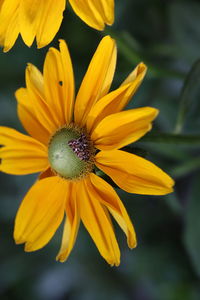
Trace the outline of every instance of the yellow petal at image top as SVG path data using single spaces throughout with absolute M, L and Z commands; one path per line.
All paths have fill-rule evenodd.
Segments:
M 115 41 L 107 35 L 101 41 L 89 65 L 76 97 L 73 67 L 67 45 L 62 39 L 58 49 L 50 48 L 46 56 L 42 74 L 33 64 L 28 64 L 25 78 L 27 87 L 18 89 L 16 93 L 18 115 L 21 122 L 28 135 L 20 133 L 14 129 L 6 127 L 0 127 L 0 171 L 10 174 L 19 175 L 39 173 L 38 179 L 28 191 L 21 204 L 16 216 L 14 232 L 14 239 L 17 244 L 25 243 L 25 251 L 34 251 L 42 248 L 49 242 L 63 221 L 64 225 L 61 246 L 56 259 L 63 262 L 68 258 L 75 244 L 80 224 L 83 223 L 101 255 L 109 264 L 118 266 L 120 262 L 120 251 L 112 223 L 114 218 L 126 236 L 128 245 L 131 249 L 137 246 L 136 236 L 133 225 L 123 204 L 113 187 L 102 178 L 98 176 L 102 171 L 108 176 L 122 189 L 130 193 L 156 195 L 163 195 L 173 191 L 174 181 L 163 171 L 151 162 L 134 154 L 125 152 L 122 148 L 136 141 L 146 134 L 152 128 L 152 122 L 158 114 L 158 110 L 151 107 L 144 107 L 122 111 L 139 87 L 146 73 L 147 68 L 144 63 L 140 63 L 115 91 L 110 91 L 116 65 L 117 50 Z
M 68 0 L 23 0 L 0 0 L 0 45 L 4 47 L 4 52 L 9 51 L 14 45 L 16 40 L 20 34 L 25 44 L 30 47 L 36 38 L 37 47 L 41 48 L 49 44 L 53 39 L 59 30 L 63 19 L 64 12 L 68 3 L 69 2 L 75 13 L 88 25 L 97 30 L 103 30 L 106 25 L 112 25 L 114 21 L 114 0 Z

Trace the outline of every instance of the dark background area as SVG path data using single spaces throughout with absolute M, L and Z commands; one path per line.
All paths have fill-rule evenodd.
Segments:
M 134 195 L 117 190 L 126 207 L 135 226 L 138 239 L 138 247 L 132 251 L 128 249 L 125 237 L 116 225 L 116 232 L 121 249 L 121 266 L 112 268 L 104 262 L 85 229 L 81 226 L 76 244 L 68 261 L 62 264 L 54 260 L 59 248 L 61 239 L 62 227 L 51 242 L 42 250 L 31 253 L 25 253 L 22 246 L 15 245 L 12 237 L 15 213 L 23 197 L 37 176 L 13 176 L 0 173 L 0 299 L 39 300 L 111 300 L 200 300 L 200 292 L 200 150 L 200 62 L 200 1 L 157 0 L 116 0 L 116 20 L 114 26 L 106 28 L 105 32 L 100 33 L 88 27 L 68 8 L 64 16 L 64 21 L 60 30 L 51 45 L 58 48 L 58 38 L 63 38 L 67 41 L 71 54 L 75 71 L 77 89 L 92 56 L 102 36 L 108 34 L 116 39 L 118 47 L 118 62 L 113 87 L 117 87 L 140 61 L 144 61 L 149 68 L 146 78 L 129 107 L 153 106 L 160 109 L 160 113 L 154 124 L 152 133 L 145 139 L 133 145 L 148 152 L 146 158 L 157 164 L 176 180 L 175 193 L 163 197 Z M 42 70 L 43 62 L 49 46 L 41 50 L 37 50 L 35 45 L 31 48 L 26 47 L 20 39 L 8 54 L 0 53 L 0 124 L 24 131 L 18 120 L 16 110 L 15 90 L 24 85 L 24 73 L 27 62 L 31 62 Z M 159 139 L 154 136 L 160 132 Z

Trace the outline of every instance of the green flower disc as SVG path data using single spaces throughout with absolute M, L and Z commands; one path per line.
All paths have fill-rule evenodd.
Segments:
M 88 168 L 91 163 L 90 161 L 80 159 L 78 156 L 69 145 L 68 142 L 79 139 L 81 135 L 78 131 L 73 128 L 63 128 L 56 132 L 55 134 L 51 139 L 49 144 L 48 153 L 48 158 L 52 169 L 59 175 L 67 179 L 72 179 L 81 177 L 84 173 L 88 172 Z

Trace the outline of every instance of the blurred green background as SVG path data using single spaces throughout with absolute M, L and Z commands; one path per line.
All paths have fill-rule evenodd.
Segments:
M 121 264 L 118 268 L 108 266 L 101 257 L 85 229 L 81 225 L 77 242 L 71 255 L 67 262 L 63 264 L 54 261 L 59 248 L 62 230 L 60 229 L 50 243 L 42 250 L 32 253 L 25 253 L 22 246 L 16 246 L 12 238 L 14 218 L 21 200 L 37 176 L 11 176 L 0 173 L 1 200 L 0 209 L 0 299 L 79 300 L 132 300 L 200 300 L 200 183 L 200 23 L 200 1 L 162 0 L 116 0 L 116 20 L 114 26 L 107 28 L 105 32 L 100 33 L 86 26 L 69 8 L 65 13 L 63 24 L 52 45 L 57 47 L 59 38 L 67 39 L 75 70 L 77 89 L 102 35 L 109 34 L 116 39 L 118 47 L 118 63 L 112 89 L 117 87 L 139 62 L 143 61 L 150 67 L 145 80 L 129 107 L 152 106 L 160 109 L 160 114 L 154 124 L 153 131 L 139 142 L 135 143 L 134 147 L 145 150 L 147 158 L 157 164 L 177 180 L 174 194 L 162 197 L 154 197 L 134 195 L 118 190 L 135 226 L 138 239 L 138 247 L 131 251 L 127 247 L 125 237 L 116 225 L 116 232 L 122 253 Z M 9 53 L 0 52 L 0 124 L 23 131 L 16 114 L 16 101 L 14 95 L 15 90 L 24 85 L 24 72 L 27 62 L 32 62 L 41 69 L 48 47 L 37 51 L 35 45 L 30 49 L 19 40 Z

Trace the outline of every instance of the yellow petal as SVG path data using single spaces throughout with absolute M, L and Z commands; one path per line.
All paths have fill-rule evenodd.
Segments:
M 123 151 L 117 150 L 113 150 L 111 151 L 102 151 L 97 154 L 95 158 L 97 167 L 103 171 L 112 178 L 113 181 L 121 188 L 128 192 L 133 193 L 140 194 L 159 195 L 163 195 L 172 192 L 174 183 L 173 179 L 155 165 L 149 161 L 133 154 L 127 153 Z
M 40 96 L 40 98 L 44 99 L 44 82 L 42 73 L 33 65 L 32 64 L 28 64 L 28 66 L 26 70 L 27 72 L 26 77 L 26 81 L 27 87 L 34 90 L 36 95 Z
M 108 36 L 105 36 L 100 43 L 92 59 L 85 76 L 83 80 L 76 99 L 75 106 L 75 122 L 80 126 L 84 127 L 86 123 L 87 117 L 91 109 L 96 102 L 108 92 L 113 79 L 116 63 L 116 46 L 115 41 Z
M 4 46 L 4 52 L 6 52 L 10 50 L 14 44 L 19 34 L 19 17 L 18 19 L 19 13 L 19 9 L 20 1 L 22 0 L 15 0 L 11 1 L 7 0 L 4 0 L 4 1 L 1 6 L 0 17 L 0 25 L 1 23 L 0 30 L 0 44 Z
M 18 104 L 17 111 L 18 109 L 18 115 L 21 122 L 28 133 L 33 137 L 46 145 L 48 144 L 50 137 L 51 134 L 47 130 L 41 123 L 39 119 L 38 119 L 34 109 L 31 105 L 31 103 L 27 89 L 23 88 L 21 88 L 17 90 L 15 94 Z
M 87 118 L 87 126 L 88 132 L 90 132 L 97 126 L 99 122 L 107 116 L 114 113 L 120 112 L 128 103 L 136 92 L 142 81 L 146 73 L 147 67 L 142 63 L 141 62 L 127 78 L 118 89 L 115 90 L 106 95 L 97 102 L 95 104 L 92 108 Z
M 136 237 L 134 229 L 126 210 L 123 204 L 114 189 L 105 181 L 101 178 L 92 173 L 90 175 L 90 179 L 93 185 L 95 192 L 95 198 L 99 200 L 99 202 L 106 206 L 107 208 L 126 235 L 127 237 L 127 242 L 129 247 L 132 248 L 136 247 Z
M 43 1 L 39 0 L 28 0 L 24 1 L 21 1 L 20 6 L 19 21 L 20 19 L 20 31 L 23 39 L 27 46 L 31 46 L 36 35 L 38 48 L 43 47 L 50 43 L 58 31 L 60 27 L 63 17 L 63 13 L 66 4 L 66 0 L 60 0 L 56 2 L 56 6 L 54 0 L 47 0 Z
M 1 8 L 3 4 L 5 1 L 6 0 L 1 0 L 0 3 L 0 11 L 1 9 Z
M 19 209 L 16 216 L 14 234 L 14 238 L 17 244 L 26 243 L 25 247 L 25 251 L 34 251 L 39 249 L 46 245 L 53 236 L 63 219 L 64 215 L 64 210 L 66 199 L 67 182 L 56 176 L 54 177 L 50 177 L 36 182 L 31 188 L 28 192 L 23 200 Z
M 32 44 L 36 36 L 38 19 L 37 17 L 40 13 L 39 6 L 39 2 L 42 3 L 42 1 L 34 0 L 29 0 L 23 1 L 24 0 L 20 1 L 19 12 L 19 25 L 21 35 L 23 40 L 26 45 L 30 47 Z
M 27 68 L 26 69 L 26 84 L 30 103 L 37 117 L 40 121 L 43 126 L 49 133 L 50 134 L 54 133 L 56 131 L 60 124 L 59 118 L 53 110 L 48 104 L 45 100 L 44 89 L 44 83 L 42 75 L 38 69 L 34 66 L 32 64 L 28 64 Z
M 74 244 L 75 243 L 78 231 L 80 222 L 80 218 L 79 207 L 77 201 L 77 195 L 76 197 L 78 187 L 76 183 L 69 183 L 66 205 L 66 220 L 65 222 L 63 234 L 61 247 L 59 252 L 57 256 L 57 260 L 61 261 L 59 262 L 65 262 L 68 257 L 70 253 L 73 248 Z
M 96 197 L 94 188 L 90 181 L 90 178 L 80 181 L 77 197 L 78 195 L 78 200 L 80 207 L 80 214 L 84 225 L 88 231 L 95 243 L 100 253 L 103 257 L 109 264 L 118 266 L 120 262 L 120 253 L 118 245 L 115 236 L 112 225 L 108 216 L 105 209 Z
M 56 2 L 56 5 L 54 0 L 45 0 L 45 2 L 41 1 L 42 0 L 38 0 L 40 12 L 38 29 L 36 37 L 37 43 L 38 48 L 41 48 L 45 46 L 50 43 L 58 31 L 60 27 L 63 17 L 63 13 L 65 9 L 66 4 L 66 0 L 60 0 Z
M 114 0 L 69 0 L 70 3 L 72 7 L 75 12 L 85 23 L 94 28 L 98 30 L 103 30 L 105 25 L 105 24 L 112 25 L 114 21 Z
M 112 114 L 101 121 L 92 133 L 91 138 L 94 143 L 95 147 L 102 150 L 109 150 L 121 148 L 137 140 L 147 133 L 151 128 L 151 121 L 153 121 L 158 114 L 158 110 L 154 108 L 148 107 L 139 108 L 120 112 L 118 113 Z
M 28 174 L 44 171 L 48 166 L 47 152 L 47 148 L 42 144 L 38 141 L 30 137 L 20 133 L 13 129 L 5 127 L 0 127 L 0 145 L 4 145 L 0 150 L 0 171 L 11 174 L 19 175 Z
M 132 94 L 133 93 L 135 93 L 142 82 L 146 74 L 147 70 L 147 66 L 143 63 L 141 61 L 136 67 L 129 75 L 124 81 L 121 85 L 122 86 L 124 86 L 130 83 L 133 84 Z
M 60 42 L 60 52 L 54 48 L 50 48 L 46 56 L 44 67 L 44 80 L 45 98 L 47 102 L 56 113 L 58 117 L 60 122 L 60 126 L 68 124 L 72 121 L 73 108 L 74 104 L 74 78 L 72 65 L 71 60 L 67 46 L 65 42 L 62 39 Z

